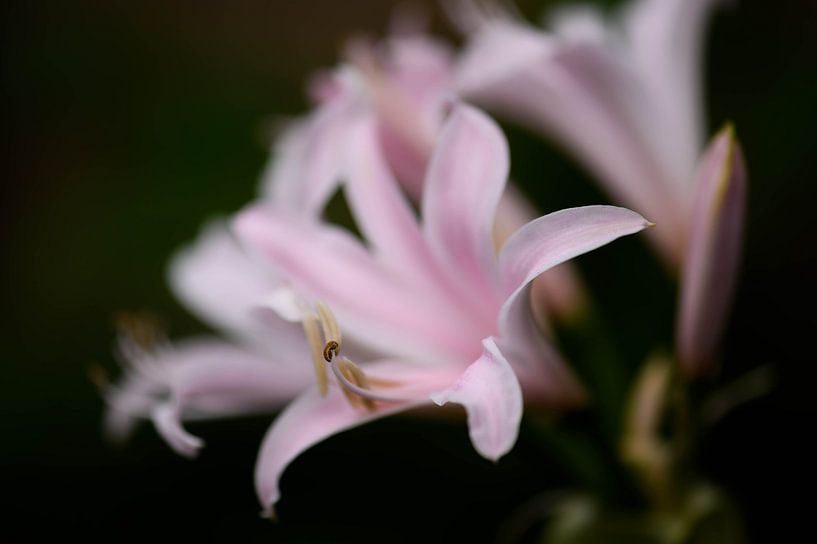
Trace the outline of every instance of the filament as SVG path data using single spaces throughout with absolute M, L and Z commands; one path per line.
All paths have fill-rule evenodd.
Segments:
M 307 312 L 303 319 L 302 324 L 309 346 L 320 394 L 325 398 L 328 393 L 328 377 L 325 365 L 329 365 L 342 391 L 351 405 L 358 408 L 362 407 L 371 410 L 376 409 L 375 401 L 390 402 L 405 402 L 412 399 L 371 390 L 372 384 L 384 387 L 400 386 L 399 382 L 379 379 L 369 379 L 360 367 L 346 357 L 340 355 L 342 337 L 340 328 L 332 311 L 327 305 L 321 302 L 315 302 L 315 312 Z
M 341 332 L 333 313 L 323 302 L 316 302 L 316 309 L 322 325 L 324 337 L 327 344 L 334 342 L 339 350 L 341 342 Z
M 318 318 L 313 314 L 307 314 L 303 321 L 303 327 L 310 349 L 319 390 L 322 397 L 326 396 L 328 392 L 328 382 L 326 370 L 322 360 L 325 356 L 325 351 L 322 347 L 318 322 Z
M 344 356 L 339 358 L 335 363 L 330 363 L 333 373 L 344 390 L 355 395 L 364 401 L 405 402 L 411 400 L 407 398 L 375 391 L 369 388 L 369 381 L 361 369 L 354 363 Z

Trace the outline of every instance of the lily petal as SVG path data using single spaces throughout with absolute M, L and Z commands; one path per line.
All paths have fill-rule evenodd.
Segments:
M 357 96 L 355 76 L 349 69 L 333 74 L 336 93 L 308 117 L 294 121 L 285 129 L 275 143 L 272 157 L 262 178 L 261 192 L 269 200 L 310 215 L 319 214 L 340 180 L 341 152 L 343 148 L 348 124 L 353 117 Z
M 538 63 L 547 55 L 552 52 L 555 45 L 547 36 L 526 25 L 518 24 L 511 20 L 498 19 L 484 22 L 471 29 L 472 33 L 456 68 L 455 83 L 459 91 L 467 96 L 475 95 L 480 96 L 485 92 L 507 82 Z
M 677 181 L 683 184 L 684 193 L 690 198 L 695 189 L 689 186 L 689 175 L 705 142 L 702 73 L 702 52 L 707 20 L 714 9 L 725 0 L 635 0 L 625 14 L 625 31 L 629 41 L 631 59 L 640 79 L 655 103 L 656 111 L 661 113 L 661 127 L 662 159 Z
M 448 91 L 449 68 L 451 53 L 447 47 L 423 35 L 392 37 L 381 44 L 373 45 L 360 41 L 354 42 L 348 50 L 351 61 L 364 75 L 373 106 L 376 111 L 378 136 L 385 156 L 407 192 L 413 198 L 419 199 L 426 167 L 432 150 L 437 128 L 442 123 L 443 100 Z
M 270 411 L 291 398 L 314 380 L 306 344 L 296 353 L 280 353 L 283 365 L 247 350 L 216 340 L 193 339 L 167 346 L 154 353 L 146 353 L 137 361 L 131 361 L 123 382 L 111 387 L 106 396 L 110 409 L 106 417 L 106 428 L 110 436 L 119 440 L 126 439 L 139 419 L 152 418 L 162 437 L 181 455 L 193 457 L 204 443 L 188 433 L 181 427 L 181 419 L 204 419 Z
M 605 184 L 605 188 L 616 199 L 651 216 L 661 218 L 661 227 L 652 231 L 651 236 L 667 261 L 674 265 L 680 262 L 684 241 L 676 234 L 684 231 L 689 192 L 679 184 L 689 176 L 675 180 L 660 161 L 656 146 L 655 128 L 659 117 L 651 98 L 639 83 L 635 70 L 606 45 L 587 40 L 556 40 L 553 36 L 532 30 L 521 23 L 503 21 L 488 25 L 473 37 L 460 67 L 459 88 L 463 95 L 546 136 L 558 139 Z M 489 66 L 494 55 L 485 46 L 486 42 L 494 48 L 526 48 L 528 64 L 517 63 L 515 71 L 502 70 L 503 77 L 476 78 L 468 74 L 495 73 Z
M 683 369 L 690 375 L 699 375 L 711 368 L 718 342 L 725 326 L 727 314 L 734 292 L 739 262 L 746 203 L 747 176 L 742 152 L 730 125 L 714 138 L 702 160 L 697 179 L 697 193 L 688 251 L 682 278 L 677 335 L 677 351 Z
M 509 170 L 509 153 L 506 140 L 495 122 L 474 108 L 461 104 L 456 106 L 441 132 L 436 150 L 429 167 L 422 206 L 426 239 L 439 260 L 458 272 L 467 283 L 482 291 L 489 291 L 495 284 L 493 228 L 497 206 L 505 186 Z
M 298 326 L 259 320 L 253 310 L 258 303 L 280 288 L 281 282 L 277 274 L 253 260 L 238 244 L 225 221 L 215 221 L 206 225 L 196 241 L 176 254 L 169 267 L 169 282 L 174 293 L 196 315 L 202 317 L 208 324 L 261 349 L 292 350 L 298 336 L 292 334 L 298 330 Z
M 356 224 L 372 247 L 374 255 L 381 264 L 403 280 L 435 292 L 438 301 L 448 300 L 448 305 L 453 308 L 461 308 L 466 319 L 484 308 L 484 304 L 474 305 L 472 293 L 461 288 L 461 279 L 442 267 L 434 256 L 422 234 L 417 218 L 391 172 L 378 144 L 376 130 L 372 122 L 360 122 L 350 133 L 350 144 L 353 152 L 349 153 L 348 181 L 344 186 L 349 206 L 356 219 Z
M 498 344 L 508 359 L 523 386 L 525 398 L 532 402 L 541 404 L 553 409 L 565 409 L 582 405 L 587 400 L 584 388 L 561 355 L 539 327 L 532 313 L 528 286 L 523 290 L 523 294 L 515 298 L 513 304 L 508 310 L 504 323 L 504 333 L 498 340 Z
M 245 244 L 273 267 L 285 273 L 294 286 L 309 296 L 326 302 L 337 315 L 346 333 L 382 352 L 421 359 L 439 357 L 440 353 L 473 355 L 473 333 L 457 308 L 449 304 L 436 306 L 433 295 L 407 282 L 382 266 L 360 242 L 343 229 L 292 215 L 283 210 L 257 207 L 241 212 L 234 225 L 239 236 Z M 428 307 L 436 307 L 435 312 L 429 312 Z
M 380 407 L 374 411 L 362 410 L 352 407 L 339 388 L 331 388 L 327 397 L 321 397 L 317 387 L 311 387 L 294 400 L 277 418 L 266 435 L 261 446 L 255 470 L 255 481 L 257 494 L 263 508 L 262 515 L 266 517 L 274 517 L 274 506 L 280 497 L 279 480 L 287 466 L 300 454 L 314 445 L 336 434 L 373 420 L 418 406 L 428 401 L 419 401 L 415 404 L 402 404 Z
M 469 432 L 474 447 L 485 458 L 496 461 L 510 450 L 516 442 L 523 409 L 522 390 L 513 370 L 493 339 L 483 339 L 483 354 L 478 360 L 471 364 L 457 381 L 447 389 L 431 396 L 432 400 L 440 406 L 453 402 L 463 405 L 467 412 Z
M 384 263 L 397 262 L 416 277 L 426 276 L 434 263 L 422 237 L 416 216 L 401 191 L 386 162 L 380 149 L 374 122 L 360 123 L 351 131 L 348 176 L 345 190 L 350 208 L 356 220 L 356 224 L 379 258 Z
M 585 302 L 584 288 L 578 276 L 578 272 L 571 263 L 564 263 L 549 270 L 538 278 L 533 289 L 533 302 L 542 320 L 552 315 L 562 320 L 569 320 L 581 313 Z M 531 203 L 512 185 L 508 185 L 498 206 L 494 230 L 494 237 L 496 252 L 500 251 L 506 240 L 516 231 L 540 214 L 535 211 Z
M 543 272 L 556 265 L 604 245 L 622 236 L 639 232 L 651 224 L 640 215 L 628 209 L 612 206 L 596 205 L 561 210 L 533 220 L 516 232 L 504 245 L 499 256 L 499 266 L 504 292 L 510 300 L 525 286 Z
M 500 273 L 506 298 L 499 315 L 500 345 L 526 385 L 547 402 L 558 405 L 574 405 L 584 400 L 582 388 L 556 352 L 541 336 L 532 314 L 529 294 L 531 282 L 547 270 L 574 257 L 602 246 L 621 236 L 637 232 L 650 225 L 642 216 L 627 209 L 610 206 L 588 206 L 559 211 L 537 219 L 524 226 L 507 241 L 499 256 Z

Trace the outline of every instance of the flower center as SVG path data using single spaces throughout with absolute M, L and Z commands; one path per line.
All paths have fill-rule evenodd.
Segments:
M 303 319 L 303 326 L 310 349 L 320 394 L 324 397 L 328 394 L 329 383 L 327 369 L 328 365 L 347 399 L 352 406 L 372 410 L 376 408 L 375 401 L 390 402 L 401 402 L 408 399 L 372 390 L 373 384 L 383 387 L 399 385 L 392 381 L 369 378 L 360 367 L 348 358 L 340 354 L 342 342 L 341 330 L 333 313 L 323 302 L 316 302 L 314 312 L 308 312 Z

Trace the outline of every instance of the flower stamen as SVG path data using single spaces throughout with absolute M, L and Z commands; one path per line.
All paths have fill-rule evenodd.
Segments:
M 334 374 L 345 393 L 355 395 L 368 409 L 374 409 L 374 401 L 391 402 L 406 402 L 412 399 L 402 396 L 380 392 L 371 389 L 371 382 L 360 367 L 345 356 L 341 356 L 334 362 L 329 364 Z
M 310 349 L 319 390 L 321 396 L 325 398 L 328 393 L 328 379 L 325 366 L 323 360 L 325 357 L 325 351 L 322 346 L 318 321 L 318 317 L 314 314 L 307 314 L 303 320 L 303 327 Z
M 337 355 L 337 350 L 339 350 L 341 342 L 341 333 L 335 317 L 332 311 L 323 303 L 319 301 L 315 305 L 320 319 L 323 330 L 324 338 L 327 345 L 332 344 L 336 347 L 335 355 Z
M 335 341 L 328 341 L 325 346 L 322 353 L 323 357 L 326 362 L 331 363 L 334 358 L 338 355 L 339 351 L 339 344 Z
M 348 358 L 340 355 L 342 333 L 333 312 L 323 302 L 316 302 L 314 312 L 307 312 L 302 321 L 312 357 L 320 394 L 324 397 L 328 394 L 328 380 L 326 365 L 330 366 L 339 386 L 351 405 L 357 408 L 376 409 L 375 401 L 392 402 L 404 402 L 410 399 L 371 390 L 372 383 L 382 387 L 395 387 L 401 385 L 397 382 L 368 377 L 360 367 Z

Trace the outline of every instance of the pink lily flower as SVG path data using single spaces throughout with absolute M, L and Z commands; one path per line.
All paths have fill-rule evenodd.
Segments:
M 514 445 L 522 412 L 522 397 L 560 405 L 582 400 L 581 386 L 535 326 L 529 301 L 530 283 L 548 268 L 650 225 L 640 214 L 612 206 L 592 206 L 564 210 L 530 221 L 510 236 L 496 256 L 493 235 L 494 216 L 508 176 L 508 149 L 504 137 L 493 121 L 472 107 L 456 106 L 442 130 L 424 182 L 420 223 L 401 192 L 378 143 L 377 125 L 369 120 L 358 122 L 345 143 L 352 150 L 343 166 L 345 195 L 365 243 L 342 228 L 270 203 L 253 206 L 239 215 L 234 225 L 238 235 L 252 254 L 264 259 L 307 299 L 323 301 L 316 312 L 301 302 L 301 311 L 317 363 L 323 358 L 324 370 L 316 366 L 317 382 L 298 396 L 277 418 L 263 442 L 256 470 L 257 492 L 267 515 L 279 497 L 278 481 L 284 469 L 301 452 L 329 436 L 372 419 L 430 403 L 464 405 L 473 446 L 482 456 L 496 461 Z M 350 338 L 380 354 L 379 358 L 355 364 L 344 353 L 342 338 Z M 323 325 L 323 343 L 317 331 L 316 319 Z
M 454 96 L 454 54 L 449 46 L 415 29 L 408 33 L 404 28 L 376 45 L 363 40 L 353 41 L 346 49 L 347 62 L 333 71 L 320 74 L 312 84 L 312 94 L 316 100 L 315 111 L 291 123 L 276 142 L 270 162 L 262 180 L 262 192 L 277 205 L 293 208 L 313 215 L 320 211 L 336 189 L 342 177 L 341 166 L 348 159 L 343 156 L 350 149 L 345 143 L 358 124 L 367 122 L 374 125 L 377 145 L 402 188 L 415 203 L 422 199 L 427 168 L 444 120 Z M 580 310 L 583 302 L 582 286 L 569 265 L 552 269 L 537 282 L 537 299 L 545 312 L 556 317 L 568 317 Z M 498 244 L 523 225 L 538 215 L 527 199 L 512 186 L 507 186 L 500 202 L 494 225 Z M 397 27 L 409 27 L 398 20 Z
M 700 59 L 706 21 L 719 0 L 634 0 L 615 21 L 607 21 L 598 9 L 584 7 L 565 9 L 554 16 L 549 33 L 537 30 L 497 10 L 487 14 L 464 2 L 459 18 L 473 32 L 458 69 L 458 89 L 464 95 L 560 141 L 594 172 L 614 199 L 659 221 L 650 233 L 656 249 L 673 270 L 681 270 L 681 298 L 677 320 L 677 356 L 688 375 L 696 375 L 710 368 L 725 321 L 736 279 L 745 203 L 745 172 L 739 147 L 730 132 L 719 135 L 705 153 Z

